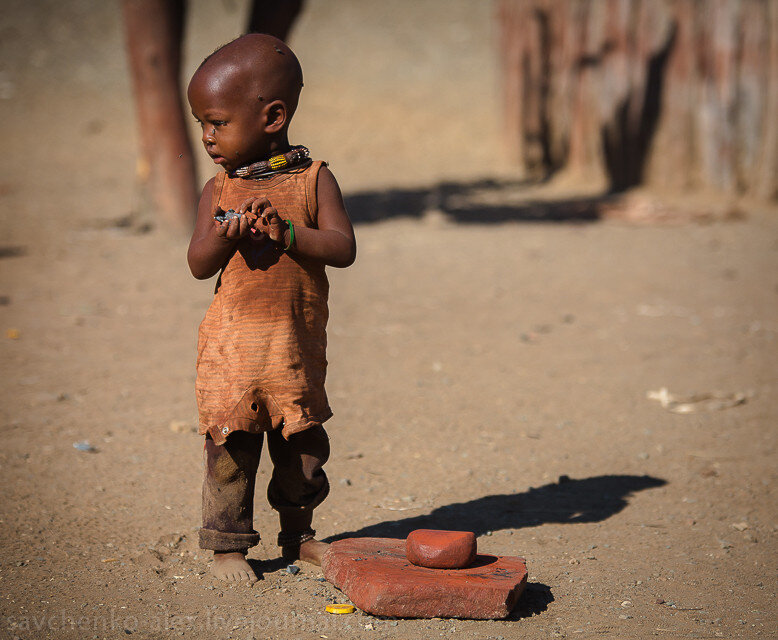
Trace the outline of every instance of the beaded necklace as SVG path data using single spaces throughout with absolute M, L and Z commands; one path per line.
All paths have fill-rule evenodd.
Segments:
M 305 168 L 311 164 L 312 160 L 309 156 L 309 150 L 301 145 L 293 146 L 287 153 L 275 155 L 266 160 L 260 161 L 249 165 L 238 168 L 229 174 L 232 177 L 237 177 L 246 179 L 263 180 L 279 173 L 283 173 L 298 169 Z

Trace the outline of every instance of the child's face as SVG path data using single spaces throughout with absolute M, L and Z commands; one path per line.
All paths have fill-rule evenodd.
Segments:
M 206 152 L 214 161 L 228 171 L 233 171 L 239 167 L 261 159 L 270 153 L 271 136 L 266 133 L 261 105 L 249 102 L 245 97 L 249 94 L 238 87 L 227 87 L 222 83 L 209 82 L 207 77 L 196 76 L 189 85 L 188 97 L 194 116 L 202 126 L 202 139 Z

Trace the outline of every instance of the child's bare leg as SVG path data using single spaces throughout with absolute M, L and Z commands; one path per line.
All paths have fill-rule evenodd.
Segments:
M 321 566 L 322 556 L 327 550 L 330 544 L 313 539 L 300 545 L 299 550 L 299 559 L 308 562 L 317 566 Z
M 252 583 L 256 582 L 258 578 L 246 559 L 246 552 L 224 552 L 214 551 L 213 562 L 211 566 L 211 572 L 215 577 L 228 582 L 247 582 Z

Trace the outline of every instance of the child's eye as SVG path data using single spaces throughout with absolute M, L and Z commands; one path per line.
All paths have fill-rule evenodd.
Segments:
M 212 122 L 214 126 L 223 126 L 227 124 L 227 122 L 225 121 L 219 120 L 215 120 Z

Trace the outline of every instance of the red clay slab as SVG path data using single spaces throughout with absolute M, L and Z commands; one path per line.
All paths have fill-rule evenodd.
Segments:
M 477 552 L 477 542 L 474 532 L 421 529 L 410 532 L 406 540 L 406 557 L 414 565 L 431 568 L 442 569 L 459 569 L 467 567 L 475 560 Z
M 354 538 L 334 542 L 323 556 L 322 563 L 325 578 L 345 593 L 355 606 L 368 613 L 384 616 L 418 618 L 448 617 L 476 619 L 494 619 L 507 617 L 525 588 L 527 574 L 524 558 L 477 555 L 474 563 L 467 568 L 445 570 L 414 566 L 405 558 L 405 540 L 382 538 Z

